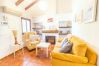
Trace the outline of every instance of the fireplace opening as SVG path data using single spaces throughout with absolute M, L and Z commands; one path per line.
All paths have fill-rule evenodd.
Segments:
M 55 44 L 56 40 L 55 42 L 55 36 L 45 36 L 46 40 L 45 38 L 46 42 L 52 43 L 50 44 Z

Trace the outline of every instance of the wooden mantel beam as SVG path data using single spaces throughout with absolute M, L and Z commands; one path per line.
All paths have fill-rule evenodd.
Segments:
M 26 7 L 25 6 L 25 10 L 27 10 L 39 1 L 37 0 L 36 0 L 31 3 Z
M 25 0 L 19 0 L 15 3 L 17 7 L 19 5 Z

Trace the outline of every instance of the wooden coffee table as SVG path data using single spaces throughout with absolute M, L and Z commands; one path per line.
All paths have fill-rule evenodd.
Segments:
M 48 50 L 50 43 L 44 42 L 42 42 L 36 46 L 36 57 L 38 54 L 38 48 L 45 48 L 46 50 L 46 55 L 48 58 Z

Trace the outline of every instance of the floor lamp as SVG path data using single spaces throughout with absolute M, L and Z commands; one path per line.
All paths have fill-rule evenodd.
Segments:
M 17 37 L 17 31 L 16 30 L 12 30 L 13 32 L 14 37 L 15 41 L 15 44 L 18 44 Z
M 19 46 L 19 48 L 21 44 L 18 43 L 17 36 L 17 31 L 16 30 L 12 30 L 14 37 L 15 41 L 15 45 L 12 46 L 14 47 Z M 24 49 L 22 47 L 22 51 L 24 55 Z M 14 57 L 15 59 L 15 55 L 16 51 L 14 51 Z M 15 47 L 14 49 L 16 50 Z

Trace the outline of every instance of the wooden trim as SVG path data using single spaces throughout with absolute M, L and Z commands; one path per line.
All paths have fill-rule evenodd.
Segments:
M 15 3 L 17 7 L 19 5 L 25 0 L 19 0 Z
M 0 12 L 2 12 L 13 15 L 17 16 L 21 16 L 22 14 L 22 12 L 18 10 L 16 10 L 12 8 L 10 8 L 6 6 L 0 6 Z
M 26 7 L 25 6 L 25 10 L 27 10 L 39 1 L 37 0 L 36 0 L 31 3 Z

